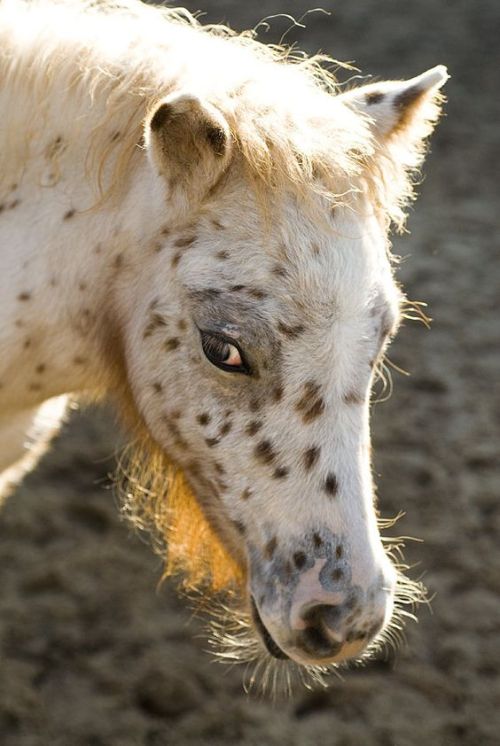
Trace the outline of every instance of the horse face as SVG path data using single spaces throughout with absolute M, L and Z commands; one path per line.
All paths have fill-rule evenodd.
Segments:
M 183 469 L 206 516 L 233 557 L 248 570 L 248 593 L 254 624 L 270 654 L 305 664 L 335 662 L 358 655 L 391 619 L 397 574 L 385 554 L 377 528 L 371 477 L 368 413 L 373 367 L 398 323 L 400 294 L 391 275 L 383 218 L 370 202 L 369 190 L 347 198 L 333 210 L 313 189 L 304 201 L 291 191 L 276 194 L 272 189 L 257 199 L 233 148 L 225 121 L 212 107 L 183 95 L 161 105 L 151 119 L 149 148 L 163 178 L 180 150 L 182 167 L 167 181 L 176 217 L 163 245 L 130 334 L 131 377 L 137 406 L 155 440 Z M 443 73 L 432 72 L 408 83 L 390 84 L 360 94 L 361 106 L 372 107 L 373 129 L 379 141 L 400 135 L 415 123 L 411 111 L 444 81 Z M 353 94 L 348 94 L 347 107 L 356 106 Z M 197 176 L 189 201 L 193 173 Z
M 324 212 L 320 229 L 292 196 L 276 205 L 267 229 L 247 185 L 236 177 L 227 184 L 223 193 L 201 212 L 196 222 L 169 237 L 161 254 L 169 270 L 154 280 L 142 323 L 140 366 L 138 397 L 141 411 L 156 440 L 182 466 L 207 515 L 233 555 L 248 566 L 253 613 L 271 652 L 305 662 L 339 660 L 356 654 L 383 628 L 391 614 L 395 575 L 385 555 L 377 531 L 370 472 L 368 406 L 373 366 L 398 321 L 399 295 L 392 278 L 383 230 L 365 205 L 363 218 L 346 207 Z

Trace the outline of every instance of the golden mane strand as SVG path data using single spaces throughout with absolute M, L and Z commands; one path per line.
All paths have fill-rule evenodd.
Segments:
M 151 535 L 155 549 L 166 560 L 162 580 L 170 576 L 178 576 L 183 587 L 190 591 L 205 587 L 214 592 L 226 592 L 231 589 L 240 590 L 245 580 L 244 571 L 229 554 L 205 517 L 182 471 L 172 463 L 161 449 L 149 438 L 141 437 L 140 443 L 129 447 L 119 467 L 120 475 L 120 488 L 123 498 L 123 513 L 135 527 Z

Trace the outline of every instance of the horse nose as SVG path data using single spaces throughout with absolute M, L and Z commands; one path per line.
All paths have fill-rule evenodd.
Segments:
M 370 621 L 362 621 L 360 625 L 356 625 L 355 621 L 362 613 L 353 610 L 352 606 L 349 602 L 345 604 L 330 604 L 320 603 L 309 607 L 301 614 L 303 627 L 296 632 L 295 643 L 296 647 L 312 659 L 321 660 L 351 657 L 361 652 L 383 627 L 385 615 L 380 613 L 371 617 Z

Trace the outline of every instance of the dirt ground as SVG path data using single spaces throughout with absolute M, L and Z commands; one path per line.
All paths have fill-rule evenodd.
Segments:
M 247 696 L 242 689 L 243 670 L 212 663 L 200 624 L 168 585 L 156 591 L 161 568 L 158 558 L 121 522 L 107 476 L 112 470 L 117 441 L 115 423 L 106 411 L 75 412 L 50 454 L 7 503 L 0 517 L 0 742 L 3 746 L 189 746 L 239 744 L 246 746 L 453 746 L 487 746 L 500 743 L 500 522 L 498 445 L 500 441 L 500 334 L 499 196 L 498 185 L 500 97 L 498 93 L 500 5 L 497 0 L 341 0 L 327 5 L 333 15 L 309 14 L 306 30 L 296 29 L 286 37 L 310 51 L 322 49 L 343 60 L 355 60 L 364 72 L 383 77 L 411 76 L 438 63 L 448 64 L 452 77 L 447 87 L 447 115 L 433 141 L 420 198 L 409 222 L 410 235 L 395 241 L 395 250 L 406 258 L 399 271 L 411 299 L 427 300 L 434 321 L 431 332 L 414 323 L 404 325 L 389 357 L 413 374 L 407 378 L 396 374 L 393 398 L 374 407 L 374 440 L 381 507 L 385 516 L 406 510 L 397 531 L 423 539 L 407 547 L 414 577 L 422 575 L 434 597 L 431 610 L 419 608 L 419 623 L 407 626 L 407 646 L 392 657 L 343 674 L 327 691 L 299 693 L 277 704 Z M 299 17 L 313 3 L 273 0 L 254 3 L 204 0 L 209 20 L 226 20 L 235 28 L 250 27 L 267 14 L 287 12 Z M 291 23 L 277 19 L 266 39 L 277 40 Z

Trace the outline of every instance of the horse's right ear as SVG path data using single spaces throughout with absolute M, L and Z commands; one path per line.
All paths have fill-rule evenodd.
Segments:
M 190 93 L 178 92 L 167 96 L 155 106 L 146 119 L 145 130 L 145 142 L 154 163 L 161 175 L 165 177 L 171 190 L 178 188 L 185 192 L 190 201 L 194 198 L 202 199 L 204 195 L 217 181 L 227 167 L 231 156 L 232 144 L 229 127 L 223 115 L 213 106 Z

